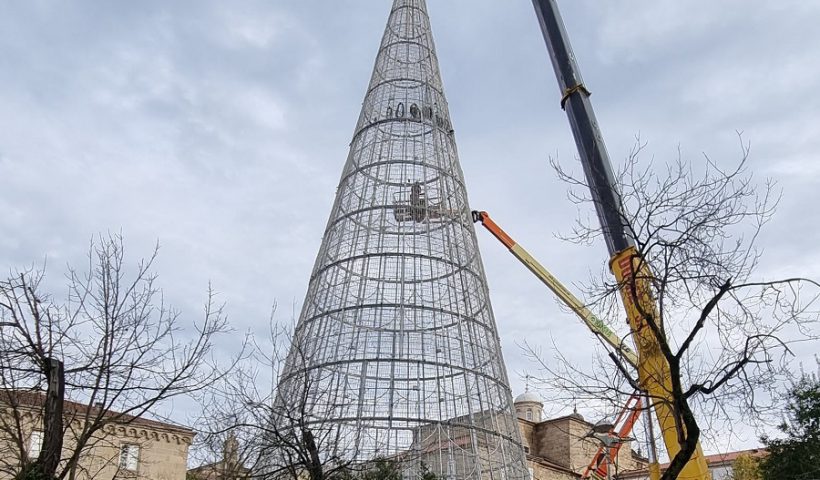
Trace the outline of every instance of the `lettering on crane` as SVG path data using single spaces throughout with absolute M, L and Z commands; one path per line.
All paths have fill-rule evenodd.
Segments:
M 643 311 L 645 306 L 654 304 L 647 284 L 648 278 L 637 278 L 634 271 L 634 264 L 635 254 L 631 250 L 621 254 L 616 263 L 617 268 L 616 277 L 621 284 L 622 299 L 632 327 L 635 333 L 635 340 L 643 354 L 658 350 L 657 342 L 652 337 L 654 332 L 648 331 L 643 313 L 651 313 Z M 635 302 L 636 298 L 640 305 Z
M 629 316 L 632 321 L 634 330 L 639 333 L 646 326 L 640 309 L 635 303 L 635 299 L 640 299 L 637 282 L 633 265 L 633 255 L 630 253 L 617 260 L 617 265 L 620 273 L 621 293 L 627 312 L 631 312 Z

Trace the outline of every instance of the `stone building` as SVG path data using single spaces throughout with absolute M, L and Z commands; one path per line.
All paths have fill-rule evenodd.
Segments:
M 124 415 L 106 426 L 94 436 L 80 458 L 77 473 L 77 480 L 119 478 L 153 480 L 184 480 L 186 476 L 188 450 L 195 433 L 188 428 L 163 422 Z M 0 396 L 0 480 L 11 479 L 23 463 L 27 463 L 37 458 L 43 442 L 43 396 L 42 392 L 22 391 L 1 391 Z M 64 427 L 66 432 L 62 457 L 67 459 L 75 440 L 71 432 L 81 430 L 83 418 L 100 414 L 99 409 L 71 401 L 64 401 Z M 118 412 L 109 411 L 102 414 L 108 418 L 118 416 Z M 12 434 L 19 431 L 22 435 Z
M 491 461 L 487 460 L 491 455 L 477 461 L 470 453 L 475 452 L 491 452 L 498 449 L 499 445 L 492 436 L 484 433 L 496 431 L 515 431 L 515 421 L 511 414 L 509 424 L 502 424 L 503 420 L 494 412 L 484 411 L 448 419 L 446 422 L 421 425 L 414 430 L 410 449 L 391 458 L 400 461 L 408 473 L 407 478 L 413 478 L 420 471 L 422 465 L 429 467 L 432 472 L 441 478 L 448 479 L 464 478 L 469 479 L 500 479 L 508 478 L 503 470 Z
M 596 453 L 600 445 L 596 440 L 587 436 L 594 425 L 577 413 L 552 419 L 543 419 L 543 404 L 537 395 L 531 392 L 526 392 L 515 398 L 514 404 L 532 480 L 566 480 L 579 478 Z M 631 447 L 631 442 L 627 441 L 623 445 L 616 460 L 618 471 L 638 470 L 646 467 L 646 460 L 634 452 Z
M 513 400 L 521 431 L 522 441 L 533 480 L 559 480 L 578 479 L 594 456 L 599 445 L 595 440 L 586 436 L 594 426 L 577 413 L 552 419 L 543 420 L 543 404 L 537 395 L 531 392 L 525 392 Z M 628 480 L 650 480 L 647 468 L 648 461 L 632 450 L 630 442 L 625 442 L 618 455 L 617 468 L 613 472 L 613 478 Z M 705 456 L 713 480 L 731 480 L 734 461 L 741 456 L 747 455 L 753 458 L 762 458 L 767 452 L 763 449 L 753 449 Z M 661 464 L 662 472 L 668 464 Z

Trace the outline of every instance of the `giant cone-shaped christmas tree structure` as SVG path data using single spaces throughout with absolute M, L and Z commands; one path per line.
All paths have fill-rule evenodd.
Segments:
M 278 401 L 294 405 L 289 419 L 308 429 L 322 459 L 331 464 L 352 460 L 360 466 L 380 457 L 400 462 L 407 479 L 427 467 L 440 478 L 518 480 L 528 477 L 511 395 L 474 230 L 424 0 L 395 0 L 393 5 L 324 236 L 278 392 Z

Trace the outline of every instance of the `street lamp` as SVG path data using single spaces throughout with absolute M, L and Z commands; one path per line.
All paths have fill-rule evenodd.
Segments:
M 601 420 L 594 424 L 590 433 L 593 434 L 602 434 L 607 435 L 613 430 L 615 426 L 611 423 L 605 420 Z
M 603 446 L 605 454 L 605 458 L 607 469 L 607 480 L 611 480 L 611 468 L 612 464 L 611 449 L 627 441 L 632 440 L 632 438 L 623 438 L 614 433 L 615 426 L 611 423 L 605 420 L 601 420 L 592 426 L 592 428 L 586 436 L 594 438 Z

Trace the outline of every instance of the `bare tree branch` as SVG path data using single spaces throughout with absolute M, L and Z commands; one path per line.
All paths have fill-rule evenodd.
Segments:
M 49 477 L 74 480 L 84 468 L 80 460 L 98 441 L 98 433 L 110 424 L 127 424 L 147 414 L 168 399 L 197 392 L 221 378 L 226 373 L 210 358 L 214 339 L 228 328 L 221 307 L 215 303 L 215 293 L 209 289 L 204 317 L 194 330 L 182 330 L 180 313 L 165 304 L 152 269 L 158 250 L 158 245 L 150 256 L 137 262 L 134 268 L 127 266 L 121 235 L 100 236 L 90 244 L 86 269 L 81 271 L 68 267 L 68 296 L 65 302 L 56 302 L 40 287 L 45 273 L 32 268 L 12 275 L 0 283 L 0 379 L 3 393 L 0 404 L 13 412 L 11 425 L 0 425 L 0 429 L 13 433 L 15 452 L 11 455 L 0 454 L 2 469 L 16 474 L 25 469 L 40 466 L 45 454 L 32 463 L 25 453 L 27 431 L 19 426 L 22 412 L 34 412 L 45 424 L 58 418 L 63 424 L 55 437 L 70 439 L 62 449 L 46 440 L 42 451 L 56 450 L 58 462 L 45 472 Z M 60 406 L 66 398 L 73 400 L 72 408 L 62 413 L 52 413 L 31 399 L 41 395 L 48 397 L 54 390 L 49 380 L 49 367 L 55 360 L 64 364 L 65 395 L 57 394 Z
M 757 425 L 770 421 L 779 393 L 793 375 L 789 363 L 795 343 L 818 341 L 820 283 L 800 276 L 769 280 L 757 273 L 761 253 L 755 244 L 763 228 L 772 219 L 781 195 L 772 181 L 757 184 L 746 168 L 750 147 L 739 134 L 741 159 L 730 168 L 723 168 L 705 154 L 702 161 L 692 162 L 683 159 L 679 148 L 677 158 L 665 165 L 653 160 L 639 161 L 646 144 L 639 138 L 615 178 L 621 194 L 621 219 L 624 229 L 633 235 L 636 246 L 633 269 L 637 273 L 620 285 L 606 272 L 592 279 L 585 288 L 589 306 L 605 313 L 598 317 L 616 319 L 622 311 L 617 302 L 623 291 L 640 314 L 654 346 L 669 365 L 670 379 L 648 379 L 654 382 L 666 382 L 666 395 L 656 395 L 652 402 L 665 402 L 673 410 L 680 451 L 673 459 L 664 479 L 673 479 L 688 461 L 701 437 L 701 423 L 731 436 L 735 416 Z M 532 349 L 528 352 L 541 366 L 543 384 L 582 395 L 605 404 L 621 398 L 628 389 L 644 386 L 622 363 L 617 355 L 607 354 L 591 372 L 567 361 L 563 368 L 551 366 Z M 585 210 L 592 201 L 586 181 L 552 161 L 559 178 L 570 186 L 569 199 Z M 569 233 L 560 237 L 571 242 L 590 244 L 604 234 L 596 222 L 583 213 Z M 646 304 L 656 304 L 658 311 L 645 311 Z M 644 304 L 641 300 L 646 294 L 652 301 Z M 712 438 L 714 429 L 703 433 Z

